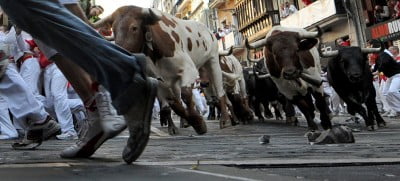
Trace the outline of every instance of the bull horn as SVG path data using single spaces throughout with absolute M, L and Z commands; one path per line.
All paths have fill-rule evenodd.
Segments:
M 308 32 L 299 32 L 299 36 L 301 39 L 304 38 L 316 38 L 320 36 L 321 36 L 322 32 L 321 34 L 321 31 L 311 32 L 306 31 Z
M 300 76 L 300 78 L 304 80 L 305 82 L 310 83 L 310 84 L 318 87 L 322 85 L 323 82 L 322 79 L 316 78 L 309 75 L 310 74 L 301 73 Z
M 248 41 L 248 40 L 246 37 L 245 44 L 248 49 L 256 49 L 264 46 L 264 44 L 265 46 L 267 41 L 266 38 L 262 39 L 250 44 Z
M 143 22 L 147 25 L 152 25 L 156 23 L 160 20 L 161 20 L 162 15 L 163 16 L 161 12 L 153 8 L 143 8 L 142 10 L 142 14 L 144 18 L 145 21 Z
M 262 75 L 258 75 L 257 78 L 260 79 L 264 79 L 272 76 L 269 74 L 264 74 Z
M 219 52 L 219 56 L 228 56 L 232 54 L 233 52 L 233 47 L 230 47 L 229 50 L 221 51 Z
M 94 29 L 98 29 L 102 27 L 108 26 L 112 27 L 111 26 L 113 23 L 114 22 L 113 15 L 110 15 L 106 17 L 101 19 L 95 23 L 92 23 L 91 25 Z
M 223 71 L 222 72 L 223 77 L 225 77 L 231 80 L 239 80 L 240 79 L 240 75 L 234 74 L 235 73 L 230 73 Z
M 361 52 L 364 53 L 377 53 L 383 50 L 383 48 L 381 47 L 379 48 L 361 48 Z
M 333 57 L 337 56 L 339 53 L 339 51 L 337 50 L 331 50 L 333 51 L 324 52 L 320 52 L 320 56 L 324 58 Z
M 112 36 L 104 36 L 104 38 L 108 41 L 114 41 L 115 39 L 114 35 L 110 35 Z

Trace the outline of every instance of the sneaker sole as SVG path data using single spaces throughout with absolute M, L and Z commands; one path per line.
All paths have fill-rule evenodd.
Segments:
M 135 143 L 135 148 L 131 149 L 126 146 L 123 152 L 123 156 L 122 156 L 124 160 L 127 164 L 130 164 L 138 158 L 144 150 L 147 145 L 149 139 L 150 133 L 151 120 L 152 114 L 152 110 L 157 93 L 157 91 L 158 81 L 150 78 L 147 82 L 146 81 L 149 90 L 147 91 L 150 91 L 148 95 L 151 98 L 147 100 L 146 104 L 143 106 L 146 108 L 143 123 L 144 123 L 143 128 L 142 134 L 138 143 Z M 128 140 L 128 145 L 132 136 L 131 134 Z

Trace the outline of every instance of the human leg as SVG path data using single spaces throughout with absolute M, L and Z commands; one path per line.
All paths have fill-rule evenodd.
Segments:
M 10 0 L 2 0 L 0 3 L 4 10 L 17 25 L 32 35 L 55 49 L 82 68 L 109 91 L 113 100 L 113 104 L 117 109 L 119 113 L 123 114 L 128 123 L 130 130 L 130 138 L 123 157 L 128 164 L 133 161 L 141 154 L 147 143 L 149 134 L 147 130 L 150 126 L 151 108 L 147 106 L 149 101 L 153 103 L 157 86 L 157 81 L 145 77 L 144 71 L 145 57 L 141 56 L 133 56 L 128 52 L 113 44 L 103 39 L 100 35 L 87 25 L 67 11 L 64 6 L 61 6 L 57 1 L 27 0 L 14 1 Z
M 7 102 L 5 100 L 1 94 L 0 97 L 0 140 L 5 139 L 11 139 L 18 138 L 18 133 L 11 120 L 9 114 Z
M 4 97 L 6 101 L 9 106 L 10 111 L 16 119 L 22 121 L 29 120 L 27 130 L 24 139 L 20 142 L 13 145 L 14 148 L 19 149 L 32 149 L 40 145 L 42 141 L 47 139 L 52 136 L 56 134 L 60 131 L 60 127 L 48 114 L 44 109 L 43 104 L 34 97 L 32 92 L 20 75 L 17 71 L 15 64 L 8 64 L 6 71 L 0 82 L 0 92 Z
M 50 73 L 45 75 L 50 76 L 45 78 L 51 80 L 45 82 L 49 85 L 44 85 L 47 87 L 46 91 L 46 95 L 53 103 L 55 112 L 62 131 L 61 135 L 57 135 L 57 139 L 72 139 L 77 137 L 77 134 L 74 128 L 72 115 L 69 104 L 68 100 L 67 91 L 67 81 L 58 69 L 54 63 L 46 67 L 46 71 L 49 71 Z
M 400 74 L 397 74 L 390 78 L 392 79 L 389 87 L 387 93 L 387 102 L 388 104 L 394 112 L 393 116 L 400 112 Z

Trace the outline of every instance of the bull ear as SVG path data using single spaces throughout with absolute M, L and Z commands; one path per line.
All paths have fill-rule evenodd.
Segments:
M 160 20 L 161 20 L 162 15 L 161 12 L 155 9 L 151 8 L 143 8 L 142 12 L 143 16 L 144 22 L 146 25 L 152 25 L 156 23 Z
M 299 50 L 301 51 L 305 51 L 310 49 L 314 47 L 318 42 L 319 41 L 315 38 L 307 38 L 302 40 L 301 39 L 299 46 Z

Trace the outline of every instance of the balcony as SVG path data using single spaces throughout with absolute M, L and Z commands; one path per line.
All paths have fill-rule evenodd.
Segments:
M 291 27 L 308 28 L 317 24 L 321 26 L 331 25 L 338 21 L 347 20 L 347 16 L 345 15 L 345 11 L 343 7 L 342 0 L 319 0 L 302 9 L 286 18 L 281 20 L 280 23 L 282 26 Z
M 210 0 L 209 4 L 209 8 L 217 8 L 221 6 L 225 3 L 225 0 Z
M 186 9 L 190 7 L 191 0 L 183 0 L 179 6 L 178 4 L 177 11 L 179 13 L 180 13 Z

